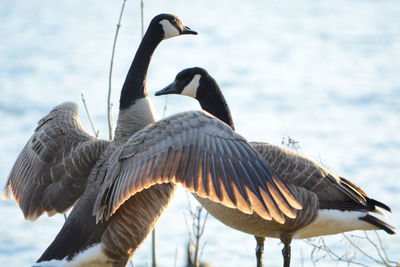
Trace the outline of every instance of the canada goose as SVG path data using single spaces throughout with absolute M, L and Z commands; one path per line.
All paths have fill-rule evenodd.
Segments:
M 147 96 L 146 81 L 147 71 L 151 57 L 157 46 L 162 40 L 184 34 L 197 34 L 182 23 L 175 15 L 162 14 L 153 18 L 140 44 L 130 68 L 121 93 L 119 118 L 116 129 L 116 135 L 113 141 L 98 140 L 85 132 L 80 122 L 76 105 L 72 103 L 65 103 L 56 107 L 46 116 L 40 120 L 34 133 L 25 146 L 16 161 L 8 179 L 5 194 L 10 188 L 26 219 L 34 220 L 46 211 L 49 215 L 65 211 L 76 203 L 74 208 L 54 241 L 39 259 L 38 262 L 64 259 L 73 262 L 85 261 L 90 262 L 91 258 L 83 259 L 81 255 L 91 255 L 89 253 L 78 255 L 79 252 L 98 252 L 105 262 L 116 265 L 124 265 L 152 228 L 171 198 L 175 187 L 171 184 L 155 186 L 129 199 L 127 204 L 111 219 L 104 223 L 96 224 L 95 218 L 91 216 L 95 199 L 103 183 L 99 179 L 108 169 L 108 160 L 112 153 L 123 145 L 134 133 L 155 121 L 152 106 Z M 101 251 L 94 249 L 96 244 L 101 244 Z M 129 223 L 125 218 L 129 215 Z
M 260 142 L 251 142 L 252 146 L 268 161 L 286 183 L 303 206 L 302 210 L 298 211 L 296 219 L 289 219 L 283 224 L 264 220 L 256 214 L 250 215 L 244 214 L 237 210 L 230 209 L 201 197 L 196 197 L 203 206 L 216 218 L 225 224 L 241 231 L 252 234 L 256 237 L 257 243 L 256 253 L 258 266 L 262 265 L 262 254 L 265 237 L 280 238 L 284 245 L 283 254 L 285 267 L 290 265 L 290 244 L 292 239 L 303 238 L 334 234 L 354 230 L 383 230 L 390 234 L 394 234 L 393 227 L 368 213 L 371 212 L 381 213 L 380 208 L 391 211 L 388 206 L 371 198 L 361 189 L 346 179 L 338 176 L 324 168 L 319 164 L 300 155 L 271 144 Z M 186 69 L 178 73 L 173 83 L 156 93 L 156 95 L 177 94 L 189 96 L 198 100 L 202 108 L 218 118 L 234 129 L 231 113 L 223 95 L 216 81 L 204 69 L 196 67 Z
M 262 218 L 283 221 L 285 216 L 294 217 L 301 206 L 273 170 L 258 153 L 253 150 L 242 137 L 232 132 L 229 127 L 204 112 L 184 112 L 156 123 L 146 88 L 146 74 L 152 54 L 159 43 L 164 39 L 184 34 L 196 34 L 192 30 L 183 26 L 179 19 L 172 15 L 161 14 L 153 18 L 134 58 L 121 92 L 119 116 L 116 129 L 115 139 L 110 142 L 97 140 L 85 133 L 79 121 L 76 104 L 66 102 L 56 107 L 39 122 L 34 134 L 22 151 L 13 168 L 7 184 L 27 218 L 33 220 L 45 212 L 51 214 L 64 211 L 76 203 L 62 228 L 52 243 L 38 260 L 35 266 L 51 266 L 64 264 L 76 266 L 124 266 L 154 226 L 159 217 L 167 206 L 177 183 L 202 196 L 247 213 L 258 212 Z M 214 179 L 222 172 L 226 174 L 221 182 Z M 248 175 L 259 177 L 258 181 L 249 180 Z M 197 164 L 188 166 L 194 162 L 192 158 L 198 158 Z M 62 201 L 66 194 L 68 202 Z M 266 182 L 260 176 L 265 176 Z

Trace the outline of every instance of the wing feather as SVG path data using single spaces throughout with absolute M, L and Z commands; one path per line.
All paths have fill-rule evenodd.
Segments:
M 24 147 L 13 166 L 8 179 L 4 193 L 8 196 L 9 190 L 21 208 L 26 219 L 34 220 L 44 212 L 52 214 L 56 211 L 63 212 L 70 207 L 83 192 L 90 171 L 101 154 L 105 149 L 109 142 L 104 140 L 100 140 L 87 134 L 83 129 L 78 117 L 78 109 L 76 104 L 68 102 L 55 107 L 43 118 L 39 122 L 33 134 Z M 87 154 L 82 152 L 89 150 L 99 151 L 97 154 Z
M 272 167 L 277 171 L 281 179 L 276 179 L 273 175 L 274 184 L 284 196 L 286 201 L 289 201 L 290 207 L 296 207 L 297 203 L 291 203 L 291 194 L 287 189 L 286 185 L 281 183 L 282 180 L 289 184 L 303 188 L 313 193 L 318 196 L 319 208 L 324 209 L 354 210 L 361 211 L 376 211 L 376 207 L 382 207 L 390 212 L 390 208 L 384 204 L 371 198 L 359 187 L 345 178 L 336 175 L 323 167 L 322 165 L 294 152 L 267 143 L 259 142 L 251 142 L 251 144 L 266 160 L 270 162 Z M 290 217 L 290 211 L 286 215 Z M 271 187 L 270 192 L 274 191 Z
M 220 180 L 224 189 L 226 189 L 226 194 L 229 196 L 230 206 L 235 207 L 237 204 L 237 200 L 233 192 L 233 187 L 235 187 L 233 180 L 229 181 L 230 180 L 227 176 L 227 173 L 225 169 L 226 163 L 221 156 L 217 158 L 219 161 L 218 166 L 220 166 L 218 170 L 219 170 L 218 178 L 219 176 L 220 178 Z
M 109 170 L 106 175 L 104 183 L 96 200 L 93 212 L 98 220 L 106 220 L 114 213 L 123 202 L 131 196 L 155 184 L 171 182 L 181 184 L 190 191 L 231 208 L 236 208 L 248 214 L 255 212 L 264 218 L 269 220 L 274 219 L 279 222 L 284 222 L 284 214 L 293 217 L 296 209 L 300 209 L 301 205 L 283 182 L 264 159 L 250 146 L 244 138 L 232 131 L 232 129 L 205 112 L 199 111 L 192 111 L 178 114 L 152 124 L 132 136 L 125 145 L 112 155 L 113 158 L 118 156 L 118 160 L 109 159 L 119 165 L 118 172 Z M 276 178 L 280 184 L 276 185 Z

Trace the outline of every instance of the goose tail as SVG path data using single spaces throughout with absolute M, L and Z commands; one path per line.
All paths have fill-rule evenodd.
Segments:
M 368 214 L 366 216 L 359 218 L 361 220 L 371 224 L 377 227 L 382 230 L 383 230 L 389 234 L 395 234 L 394 227 L 391 225 L 379 219 L 378 218 Z
M 391 208 L 389 207 L 385 204 L 381 202 L 374 199 L 368 199 L 367 202 L 376 207 L 379 207 L 387 211 L 391 212 Z M 379 211 L 378 213 L 380 213 Z

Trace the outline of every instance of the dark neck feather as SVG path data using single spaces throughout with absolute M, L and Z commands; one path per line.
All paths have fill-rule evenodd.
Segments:
M 127 75 L 121 92 L 120 101 L 120 109 L 125 109 L 132 105 L 136 100 L 147 96 L 148 94 L 146 87 L 146 80 L 149 64 L 152 56 L 155 50 L 158 45 L 162 40 L 163 33 L 161 27 L 150 27 L 144 36 L 141 42 L 133 60 Z
M 79 253 L 93 245 L 101 242 L 101 238 L 103 233 L 111 221 L 109 221 L 102 223 L 96 223 L 95 217 L 91 215 L 93 204 L 97 196 L 97 191 L 93 191 L 89 196 L 82 197 L 77 203 L 65 222 L 62 228 L 53 241 L 37 261 L 38 262 L 65 259 L 70 260 Z
M 201 105 L 202 109 L 210 113 L 216 117 L 230 126 L 234 131 L 234 126 L 229 107 L 218 85 L 214 79 L 210 77 L 200 81 L 200 87 L 206 88 L 202 91 L 199 87 L 200 94 L 196 97 Z

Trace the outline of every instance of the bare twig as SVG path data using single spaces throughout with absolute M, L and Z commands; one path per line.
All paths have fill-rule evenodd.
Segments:
M 177 265 L 178 250 L 176 247 L 174 257 L 174 265 L 172 266 L 176 267 Z
M 314 266 L 316 266 L 316 262 L 318 262 L 320 258 L 324 258 L 327 256 L 335 260 L 337 260 L 343 262 L 349 263 L 361 266 L 367 267 L 369 266 L 359 262 L 357 262 L 345 255 L 346 256 L 340 256 L 328 247 L 325 242 L 323 238 L 318 239 L 321 244 L 321 245 L 316 244 L 310 240 L 304 240 L 304 242 L 312 246 L 313 248 L 311 255 L 311 258 L 313 262 Z M 326 254 L 318 258 L 315 256 L 318 251 L 324 251 Z
M 84 96 L 84 95 L 82 92 L 81 96 L 84 107 L 88 118 L 93 132 L 96 137 L 100 136 L 99 135 L 99 131 L 98 130 L 96 131 L 94 124 L 91 118 L 90 114 L 88 110 Z
M 122 17 L 125 6 L 126 0 L 123 0 L 122 8 L 121 9 L 119 18 L 118 23 L 116 27 L 116 31 L 115 33 L 112 51 L 110 66 L 109 77 L 108 95 L 107 104 L 108 123 L 109 129 L 109 139 L 112 140 L 113 138 L 113 128 L 112 107 L 111 99 L 112 81 L 112 73 L 114 60 L 116 44 L 119 31 L 120 30 Z
M 167 109 L 168 99 L 168 95 L 166 95 L 165 98 L 163 112 L 162 118 L 165 118 L 166 113 Z
M 141 0 L 141 10 L 140 8 L 141 12 L 141 35 L 143 38 L 144 34 L 144 2 L 145 1 Z
M 154 228 L 152 232 L 152 267 L 156 267 L 157 266 L 156 253 L 156 229 Z
M 322 258 L 329 257 L 333 259 L 344 263 L 362 266 L 369 266 L 372 264 L 363 263 L 356 261 L 357 252 L 361 254 L 363 258 L 373 262 L 373 265 L 388 266 L 400 266 L 398 262 L 390 260 L 387 255 L 386 251 L 383 245 L 382 241 L 377 233 L 376 233 L 378 241 L 372 239 L 367 233 L 368 232 L 364 231 L 364 236 L 346 234 L 342 234 L 343 238 L 342 241 L 344 240 L 350 245 L 350 249 L 346 249 L 345 253 L 341 256 L 337 253 L 328 247 L 323 238 L 318 239 L 319 244 L 311 240 L 307 240 L 303 242 L 305 242 L 313 247 L 311 258 L 314 264 Z M 357 240 L 362 242 L 364 244 L 368 244 L 374 247 L 376 251 L 377 255 L 378 256 L 374 256 L 374 254 L 362 249 L 356 242 Z M 321 251 L 325 252 L 325 255 L 316 258 L 316 254 Z M 379 244 L 377 246 L 377 241 Z
M 374 232 L 378 240 L 379 244 L 379 250 L 381 250 L 384 256 L 385 260 L 389 262 L 391 260 L 389 260 L 386 252 L 384 248 L 383 243 L 377 231 Z M 367 233 L 368 232 L 364 231 L 366 236 L 368 237 L 366 238 L 369 238 Z
M 384 255 L 385 259 L 385 262 L 396 265 L 397 266 L 399 266 L 400 265 L 399 262 L 393 261 L 389 259 L 385 249 L 384 248 L 383 243 L 380 237 L 380 236 L 376 230 L 375 233 L 375 234 L 377 238 L 379 243 L 380 249 Z M 365 231 L 364 231 L 366 235 L 367 235 Z
M 372 257 L 367 253 L 360 248 L 356 243 L 355 245 L 355 242 L 345 234 L 341 234 L 353 247 L 366 257 L 373 261 L 377 263 L 381 263 L 379 264 L 383 263 L 379 261 Z
M 289 136 L 287 137 L 283 137 L 281 141 L 281 144 L 285 146 L 291 150 L 295 152 L 299 153 L 301 149 L 301 148 L 299 143 L 300 142 Z
M 206 224 L 208 217 L 208 212 L 204 210 L 203 206 L 197 206 L 192 208 L 191 202 L 188 196 L 188 204 L 189 208 L 188 209 L 191 219 L 191 231 L 190 229 L 188 221 L 185 215 L 185 222 L 188 230 L 189 238 L 189 243 L 188 247 L 189 251 L 188 255 L 189 259 L 187 260 L 194 259 L 191 263 L 193 266 L 198 267 L 200 263 L 200 259 L 203 253 L 206 242 L 202 246 L 200 240 L 204 233 Z M 194 252 L 192 255 L 190 252 L 190 248 L 193 244 L 194 248 Z M 205 214 L 202 212 L 205 211 Z M 192 265 L 187 265 L 190 266 Z
M 156 228 L 154 228 L 152 232 L 152 262 L 151 266 L 154 267 L 158 266 L 157 265 L 156 252 Z M 140 0 L 141 21 L 141 36 L 143 39 L 144 33 L 144 1 L 142 0 Z
M 387 255 L 382 243 L 378 235 L 377 235 L 379 239 L 380 245 L 382 249 L 381 249 L 377 246 L 373 240 L 372 241 L 366 232 L 365 230 L 364 232 L 366 241 L 367 239 L 369 243 L 369 244 L 373 246 L 377 252 L 378 255 L 381 260 L 378 259 L 373 257 L 368 253 L 360 248 L 354 241 L 345 234 L 342 234 L 349 243 L 358 251 L 367 258 L 376 263 L 385 266 L 390 266 L 390 263 L 397 265 L 399 263 L 387 259 Z M 384 253 L 386 257 L 386 258 L 381 254 Z
M 207 243 L 207 241 L 205 241 L 202 246 L 200 251 L 199 258 L 200 259 L 201 259 L 204 251 L 204 249 Z

